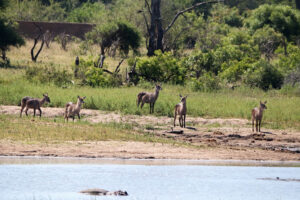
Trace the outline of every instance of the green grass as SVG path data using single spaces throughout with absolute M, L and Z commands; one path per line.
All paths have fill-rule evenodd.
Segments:
M 215 118 L 243 118 L 250 119 L 250 114 L 253 107 L 258 106 L 259 100 L 268 100 L 267 109 L 264 116 L 264 121 L 269 123 L 272 128 L 292 128 L 300 130 L 300 97 L 283 95 L 278 91 L 263 92 L 259 90 L 255 90 L 242 88 L 234 91 L 230 90 L 225 90 L 215 93 L 211 93 L 193 92 L 187 88 L 180 86 L 163 85 L 163 88 L 155 105 L 155 115 L 160 116 L 173 116 L 173 108 L 180 101 L 179 94 L 189 94 L 187 101 L 188 115 Z M 67 102 L 71 101 L 75 102 L 77 95 L 87 96 L 85 103 L 84 108 L 97 109 L 107 111 L 117 111 L 126 114 L 144 115 L 149 113 L 149 106 L 147 103 L 142 110 L 136 107 L 136 96 L 138 92 L 149 89 L 134 87 L 110 88 L 96 88 L 73 86 L 67 89 L 60 88 L 52 85 L 38 84 L 31 83 L 21 78 L 8 81 L 2 81 L 0 89 L 0 104 L 5 105 L 18 105 L 23 96 L 42 97 L 43 93 L 47 92 L 52 102 L 47 106 L 56 107 L 63 107 Z
M 170 144 L 175 143 L 182 146 L 185 143 L 175 142 L 174 140 L 161 138 L 153 135 L 140 133 L 132 130 L 132 127 L 128 126 L 124 128 L 124 124 L 91 124 L 87 122 L 64 123 L 62 118 L 51 119 L 49 118 L 37 118 L 25 117 L 21 118 L 9 115 L 0 115 L 0 140 L 3 139 L 17 141 L 21 141 L 29 143 L 62 143 L 66 141 L 106 141 L 110 140 L 119 141 L 127 141 L 150 142 Z

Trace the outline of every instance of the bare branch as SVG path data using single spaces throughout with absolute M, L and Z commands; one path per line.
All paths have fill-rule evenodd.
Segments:
M 142 13 L 144 18 L 147 30 L 148 35 L 150 35 L 150 30 L 149 26 L 145 13 L 144 12 Z
M 152 14 L 152 12 L 149 4 L 147 0 L 145 0 L 145 4 L 148 9 L 148 11 L 150 14 L 151 16 Z
M 123 58 L 119 63 L 115 70 L 115 73 L 118 73 L 120 70 L 119 69 L 124 60 Z
M 106 72 L 110 74 L 112 74 L 114 73 L 106 69 L 103 69 L 103 72 Z
M 170 24 L 168 25 L 164 31 L 165 34 L 172 26 L 173 26 L 175 22 L 178 18 L 178 17 L 184 13 L 192 10 L 200 6 L 205 4 L 212 3 L 224 2 L 224 0 L 210 0 L 212 1 L 201 2 L 197 3 L 191 7 L 188 8 L 178 12 L 174 17 Z

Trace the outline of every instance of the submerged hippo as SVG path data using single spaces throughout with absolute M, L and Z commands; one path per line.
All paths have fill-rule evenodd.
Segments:
M 87 189 L 89 190 L 84 190 L 79 192 L 82 193 L 93 195 L 104 196 L 108 195 L 123 196 L 128 196 L 128 193 L 126 191 L 122 191 L 120 190 L 112 192 L 102 189 Z

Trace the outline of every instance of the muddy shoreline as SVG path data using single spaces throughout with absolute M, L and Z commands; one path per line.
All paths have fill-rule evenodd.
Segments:
M 282 167 L 300 167 L 300 161 L 268 161 L 246 160 L 195 160 L 173 159 L 131 159 L 109 158 L 89 158 L 67 157 L 63 157 L 27 156 L 0 156 L 0 165 L 5 164 L 67 164 L 82 164 L 117 165 L 150 165 L 161 166 L 166 165 L 170 166 L 187 165 L 218 166 L 259 166 Z

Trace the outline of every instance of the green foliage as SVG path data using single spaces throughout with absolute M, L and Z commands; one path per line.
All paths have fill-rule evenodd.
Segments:
M 233 12 L 230 12 L 230 14 L 226 16 L 225 17 L 225 23 L 233 27 L 242 27 L 243 25 L 243 20 L 241 16 L 239 15 L 238 10 L 234 9 L 236 10 L 233 10 Z
M 243 81 L 251 87 L 258 87 L 264 90 L 267 90 L 272 88 L 276 89 L 280 89 L 283 83 L 284 78 L 282 74 L 273 66 L 269 63 L 263 60 L 260 60 L 252 65 L 252 69 L 247 71 L 244 76 L 244 80 Z
M 181 64 L 184 67 L 191 73 L 190 76 L 198 78 L 205 72 L 210 71 L 215 71 L 211 68 L 213 67 L 214 56 L 212 52 L 210 51 L 208 52 L 196 51 L 189 56 L 185 58 L 184 57 Z
M 16 46 L 18 47 L 25 44 L 24 40 L 22 38 L 15 30 L 12 26 L 6 23 L 5 22 L 4 20 L 0 19 L 0 49 L 3 51 L 7 50 L 9 46 Z
M 221 89 L 220 82 L 219 78 L 215 75 L 212 73 L 205 73 L 198 79 L 193 79 L 192 82 L 192 89 L 195 91 L 209 92 L 214 91 Z
M 282 33 L 287 39 L 291 41 L 292 40 L 296 37 L 300 35 L 300 16 L 299 11 L 295 10 L 288 6 L 276 5 L 263 5 L 253 11 L 253 13 L 249 19 L 247 21 L 247 26 L 252 29 L 253 32 L 258 29 L 265 27 L 263 26 L 268 26 L 272 27 L 275 31 Z
M 135 52 L 137 52 L 138 47 L 140 46 L 140 42 L 141 38 L 139 32 L 133 26 L 126 22 L 122 22 L 120 21 L 118 22 L 114 22 L 107 24 L 96 26 L 92 31 L 87 34 L 87 38 L 91 40 L 96 44 L 99 44 L 103 55 L 106 48 L 107 49 L 111 47 L 112 45 L 116 45 L 119 50 L 123 53 L 127 55 L 129 51 L 129 49 L 131 49 Z
M 232 83 L 240 81 L 243 75 L 246 71 L 251 68 L 251 64 L 255 61 L 250 58 L 244 58 L 243 60 L 239 61 L 230 61 L 228 64 L 228 66 L 223 65 L 224 68 L 220 76 L 228 82 Z
M 8 15 L 13 19 L 17 20 L 34 21 L 53 21 L 57 22 L 65 20 L 64 19 L 66 14 L 65 10 L 62 6 L 62 2 L 57 2 L 53 0 L 50 0 L 48 5 L 43 3 L 42 1 L 34 0 L 23 1 L 15 0 L 11 0 L 9 8 L 7 14 Z
M 174 57 L 173 57 L 171 53 L 163 53 L 159 50 L 155 52 L 155 56 L 151 57 L 144 57 L 139 59 L 137 63 L 137 73 L 144 79 L 148 81 L 160 82 L 164 82 L 176 84 L 182 84 L 184 83 L 185 75 L 185 69 L 182 67 L 178 65 L 178 60 Z
M 72 83 L 72 75 L 65 70 L 60 71 L 55 69 L 55 67 L 51 66 L 53 67 L 28 67 L 25 72 L 25 78 L 30 81 L 41 83 L 54 83 L 55 85 L 60 87 L 65 86 Z
M 81 59 L 80 62 L 79 66 L 77 66 L 77 78 L 81 80 L 81 84 L 86 85 L 88 85 L 94 87 L 116 87 L 121 85 L 122 84 L 122 80 L 120 76 L 116 74 L 108 74 L 104 72 L 102 68 L 98 68 L 94 66 L 94 60 L 91 58 L 87 59 Z M 76 65 L 75 67 L 74 65 L 74 71 L 75 69 Z M 105 65 L 104 68 L 106 67 Z
M 87 23 L 92 23 L 99 22 L 100 17 L 105 18 L 104 14 L 108 14 L 105 11 L 105 5 L 99 2 L 94 3 L 86 2 L 88 3 L 83 3 L 81 6 L 71 11 L 70 12 L 66 20 L 70 22 Z
M 9 22 L 5 16 L 2 16 L 2 14 L 0 14 L 0 50 L 1 50 L 3 55 L 5 55 L 5 50 L 6 52 L 9 48 L 9 46 L 14 46 L 18 47 L 25 44 L 24 40 L 23 39 L 16 31 L 14 26 L 9 23 Z M 8 1 L 2 0 L 0 0 L 0 11 L 3 12 L 7 6 L 8 5 Z
M 263 28 L 259 29 L 258 28 L 253 36 L 255 44 L 257 44 L 261 53 L 261 54 L 265 55 L 267 59 L 270 59 L 273 55 L 275 51 L 279 46 L 279 45 L 284 43 L 284 39 L 282 34 L 277 32 L 272 28 L 268 26 L 264 26 Z
M 294 45 L 290 44 L 287 47 L 287 55 L 284 54 L 283 49 L 279 50 L 278 53 L 281 53 L 279 57 L 279 61 L 277 65 L 277 66 L 283 74 L 286 74 L 290 72 L 291 71 L 296 69 L 300 62 L 300 48 Z

